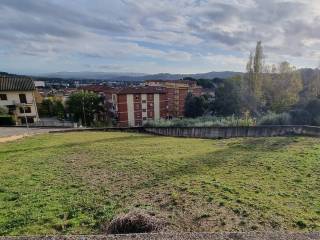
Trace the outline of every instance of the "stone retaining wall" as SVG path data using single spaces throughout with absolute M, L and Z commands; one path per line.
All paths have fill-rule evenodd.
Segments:
M 285 136 L 296 135 L 320 137 L 320 127 L 304 126 L 257 126 L 255 127 L 147 127 L 143 129 L 147 132 L 158 135 L 169 136 L 181 137 L 204 138 L 216 139 L 223 138 L 246 137 L 262 137 Z
M 207 138 L 211 139 L 243 137 L 263 137 L 286 136 L 293 136 L 291 135 L 300 136 L 307 136 L 320 137 L 320 127 L 308 126 L 256 126 L 252 127 L 138 127 L 116 128 L 79 128 L 67 129 L 52 131 L 52 133 L 63 132 L 70 132 L 93 131 L 113 131 L 134 132 L 147 133 L 165 136 L 183 137 L 200 138 Z

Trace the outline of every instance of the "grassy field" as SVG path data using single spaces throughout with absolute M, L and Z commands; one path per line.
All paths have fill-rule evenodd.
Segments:
M 0 144 L 0 235 L 63 234 L 78 234 L 101 233 L 104 225 L 117 215 L 138 208 L 151 212 L 168 222 L 167 230 L 184 231 L 237 231 L 268 230 L 313 231 L 320 230 L 320 139 L 296 137 L 258 138 L 220 140 L 209 140 L 160 137 L 130 133 L 100 133 L 45 134 L 13 142 Z

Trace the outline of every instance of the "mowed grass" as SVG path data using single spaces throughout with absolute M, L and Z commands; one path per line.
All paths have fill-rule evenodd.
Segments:
M 296 137 L 258 138 L 213 140 L 161 137 L 131 133 L 105 133 L 82 132 L 78 133 L 48 134 L 40 135 L 8 143 L 0 144 L 0 235 L 85 234 L 102 234 L 104 226 L 116 215 L 135 209 L 143 209 L 168 222 L 166 230 L 181 231 L 256 231 L 271 230 L 310 231 L 320 230 L 320 139 Z

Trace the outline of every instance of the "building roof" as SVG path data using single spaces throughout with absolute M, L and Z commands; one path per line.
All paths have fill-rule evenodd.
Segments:
M 32 79 L 28 77 L 14 76 L 0 76 L 0 91 L 33 91 L 35 90 L 35 86 L 33 81 Z
M 84 90 L 96 92 L 110 93 L 117 94 L 139 94 L 158 93 L 166 93 L 166 89 L 162 87 L 154 86 L 132 86 L 120 87 L 114 88 L 116 87 L 111 87 L 104 85 L 89 85 L 81 88 Z
M 166 89 L 162 87 L 146 86 L 137 86 L 135 87 L 125 87 L 118 90 L 118 94 L 151 94 L 160 93 L 158 94 L 166 93 Z
M 81 87 L 81 89 L 89 91 L 96 92 L 101 93 L 99 92 L 110 93 L 115 93 L 119 90 L 117 88 L 111 87 L 104 85 L 89 85 Z
M 189 84 L 189 85 L 196 84 L 197 82 L 193 80 L 147 80 L 144 82 L 149 83 L 147 82 L 163 83 L 170 83 Z

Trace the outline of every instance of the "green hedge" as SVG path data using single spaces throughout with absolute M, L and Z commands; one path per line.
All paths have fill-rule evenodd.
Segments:
M 0 126 L 8 126 L 15 125 L 15 122 L 14 122 L 12 117 L 10 116 L 0 116 Z

